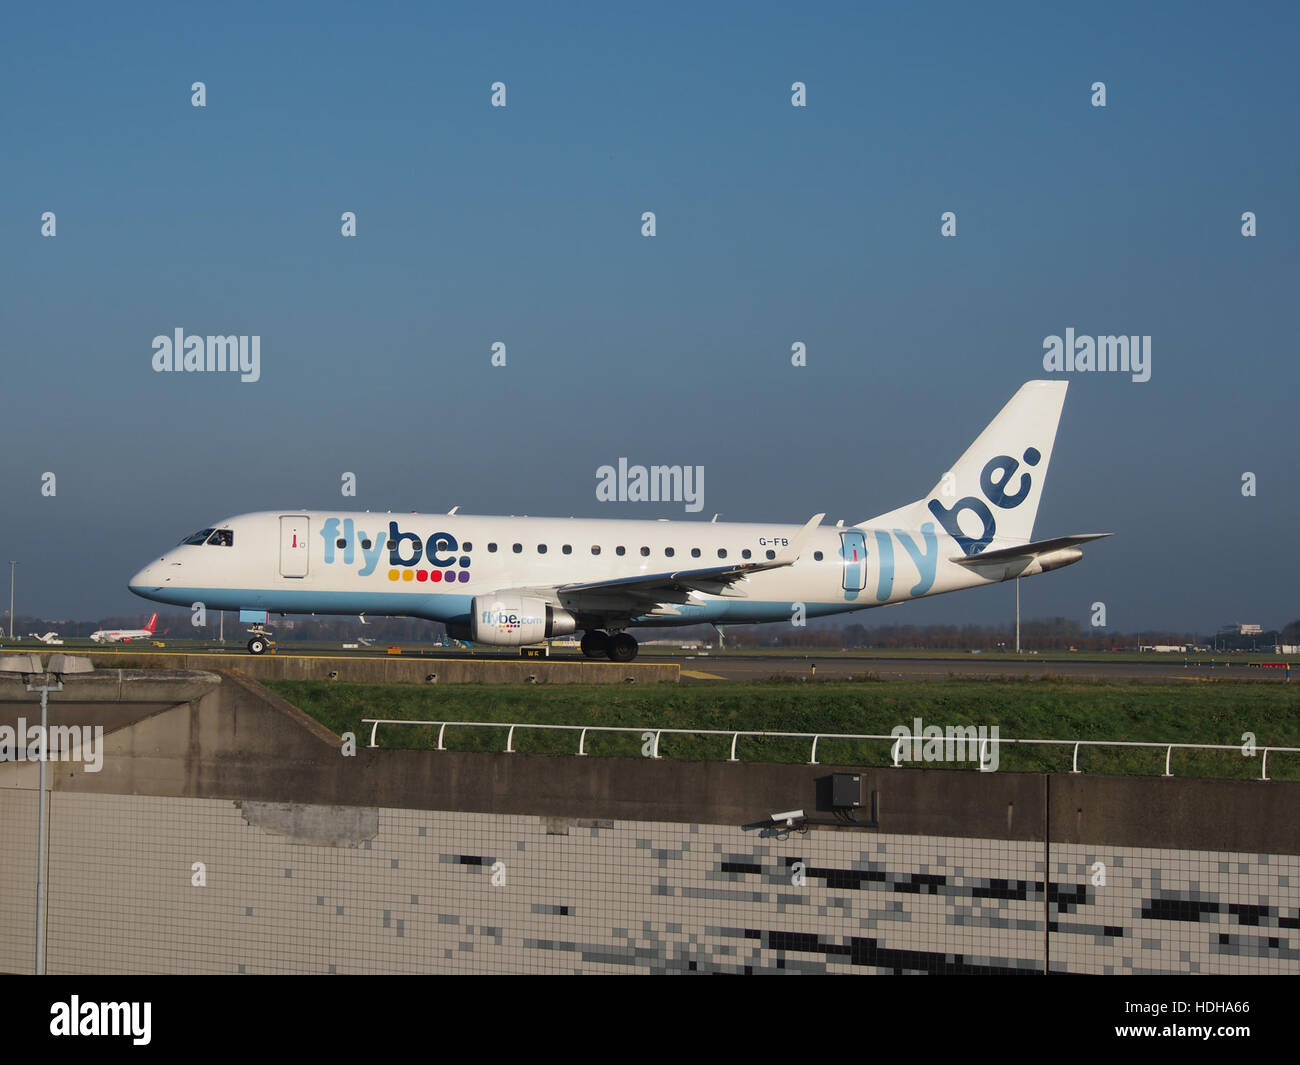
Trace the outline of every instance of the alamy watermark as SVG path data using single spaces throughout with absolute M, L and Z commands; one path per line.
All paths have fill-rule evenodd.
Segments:
M 1043 369 L 1047 372 L 1065 372 L 1069 373 L 1097 371 L 1131 373 L 1133 382 L 1147 382 L 1151 375 L 1151 336 L 1076 336 L 1073 327 L 1066 329 L 1064 337 L 1052 334 L 1043 339 Z
M 172 336 L 158 335 L 153 340 L 152 368 L 156 372 L 204 372 L 231 371 L 240 373 L 240 380 L 248 384 L 260 379 L 260 335 L 207 335 L 186 335 L 181 327 L 177 327 Z
M 602 502 L 684 502 L 686 512 L 699 512 L 703 507 L 704 466 L 655 466 L 629 465 L 626 457 L 619 457 L 617 468 L 610 465 L 600 466 L 596 472 L 596 499 Z
M 48 736 L 40 724 L 28 725 L 25 717 L 18 717 L 16 726 L 0 725 L 0 762 L 13 761 L 56 761 L 85 762 L 85 772 L 96 773 L 103 768 L 103 726 L 89 726 L 57 725 L 48 727 Z
M 890 735 L 895 741 L 891 752 L 894 762 L 977 762 L 981 772 L 992 772 L 998 770 L 1000 726 L 950 726 L 946 728 L 936 725 L 924 726 L 921 718 L 915 718 L 911 726 L 899 725 L 891 730 Z

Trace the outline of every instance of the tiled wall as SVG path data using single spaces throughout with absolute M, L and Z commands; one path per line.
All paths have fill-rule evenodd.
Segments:
M 0 788 L 0 972 L 18 972 L 29 973 L 33 971 L 35 940 L 35 876 L 37 865 L 37 835 L 38 797 L 36 791 Z
M 243 804 L 222 801 L 57 793 L 52 796 L 48 967 L 50 972 L 504 972 L 809 971 L 814 972 L 1043 971 L 1045 950 L 1054 971 L 1300 972 L 1300 856 L 1053 846 L 1046 913 L 1043 844 L 817 829 L 776 839 L 730 826 L 569 820 L 523 816 Z M 31 971 L 33 885 L 35 803 L 30 792 L 0 789 L 0 970 Z M 206 887 L 192 886 L 195 862 L 203 863 Z
M 1288 855 L 1054 845 L 1051 852 L 1052 880 L 1058 894 L 1050 940 L 1052 971 L 1081 972 L 1300 973 L 1300 857 Z M 1104 873 L 1105 885 L 1093 884 Z M 1078 901 L 1068 895 L 1073 887 Z

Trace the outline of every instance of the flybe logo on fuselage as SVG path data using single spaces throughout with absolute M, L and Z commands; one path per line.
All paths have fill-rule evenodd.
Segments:
M 997 455 L 983 467 L 980 476 L 980 487 L 984 497 L 968 496 L 961 498 L 950 508 L 945 508 L 936 498 L 929 501 L 928 508 L 967 556 L 977 554 L 991 543 L 996 533 L 996 520 L 989 504 L 1004 510 L 1011 510 L 1022 504 L 1029 496 L 1032 486 L 1032 476 L 1027 472 L 1022 473 L 1013 491 L 1009 491 L 1012 481 L 1020 467 L 1021 463 L 1009 455 Z M 962 511 L 968 511 L 981 521 L 981 531 L 978 537 L 967 536 L 961 529 L 958 518 Z M 1031 468 L 1041 461 L 1041 454 L 1036 448 L 1028 447 L 1023 454 L 1023 462 Z
M 401 531 L 397 521 L 389 521 L 387 531 L 378 533 L 373 539 L 350 518 L 328 518 L 323 523 L 321 534 L 324 545 L 323 564 L 359 565 L 358 574 L 363 577 L 375 573 L 386 549 L 390 580 L 393 573 L 410 570 L 406 576 L 422 580 L 468 582 L 471 558 L 460 554 L 458 540 L 448 532 L 435 532 L 422 539 L 417 533 Z M 431 571 L 420 568 L 423 562 Z

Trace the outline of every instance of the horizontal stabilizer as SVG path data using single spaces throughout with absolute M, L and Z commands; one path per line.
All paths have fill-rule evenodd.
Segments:
M 978 566 L 984 564 L 997 564 L 1032 558 L 1044 554 L 1069 548 L 1112 535 L 1112 532 L 1098 534 L 1078 534 L 1029 543 L 1019 546 L 983 552 L 969 556 L 962 555 L 950 560 L 964 566 Z

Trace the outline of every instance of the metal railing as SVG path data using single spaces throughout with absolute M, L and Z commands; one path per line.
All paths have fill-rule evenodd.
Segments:
M 1137 741 L 1029 739 L 991 737 L 931 737 L 866 734 L 815 733 L 618 726 L 589 726 L 512 722 L 419 721 L 400 719 L 362 719 L 363 724 L 372 724 L 369 747 L 376 748 L 379 725 L 438 727 L 436 751 L 445 751 L 446 728 L 504 728 L 508 730 L 505 753 L 516 753 L 513 744 L 516 729 L 579 732 L 577 756 L 587 756 L 585 746 L 588 733 L 637 733 L 652 743 L 648 757 L 660 759 L 660 739 L 662 735 L 731 736 L 729 762 L 738 762 L 737 747 L 739 738 L 788 739 L 811 740 L 809 765 L 818 765 L 817 752 L 820 740 L 892 741 L 891 768 L 901 768 L 903 743 L 962 743 L 979 747 L 978 760 L 981 767 L 988 765 L 988 744 L 1073 747 L 1071 774 L 1079 774 L 1078 757 L 1080 747 L 1141 748 L 1166 750 L 1164 777 L 1172 777 L 1172 754 L 1174 750 L 1210 750 L 1243 752 L 1243 745 Z M 1300 753 L 1297 747 L 1263 746 L 1256 751 L 1261 754 L 1261 780 L 1266 782 L 1268 753 Z

